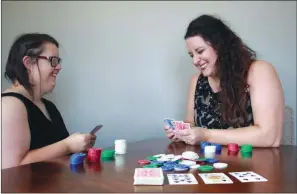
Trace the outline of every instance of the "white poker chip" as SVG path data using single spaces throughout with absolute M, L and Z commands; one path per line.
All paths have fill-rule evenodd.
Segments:
M 158 157 L 157 158 L 166 156 L 166 154 L 156 154 L 158 155 L 154 155 L 154 157 Z
M 170 160 L 173 161 L 174 161 L 174 162 L 181 159 L 183 157 L 180 155 L 176 155 L 175 157 Z
M 157 158 L 157 161 L 162 162 L 166 162 L 171 160 L 165 157 L 160 157 L 162 158 Z
M 187 166 L 191 166 L 196 165 L 196 162 L 188 160 L 183 160 L 178 164 L 182 164 Z
M 213 164 L 214 168 L 218 169 L 222 169 L 227 168 L 228 164 L 226 163 L 215 163 Z
M 197 169 L 201 166 L 198 164 L 190 166 L 191 169 Z
M 173 154 L 169 154 L 165 156 L 163 156 L 169 159 L 172 159 L 176 156 Z
M 198 154 L 194 152 L 190 151 L 187 151 L 182 153 L 182 158 L 191 160 L 195 160 L 195 159 L 199 158 Z

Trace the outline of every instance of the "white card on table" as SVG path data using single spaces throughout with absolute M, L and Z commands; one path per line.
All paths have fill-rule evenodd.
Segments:
M 233 182 L 228 176 L 223 173 L 199 173 L 200 178 L 201 177 L 205 184 L 232 184 Z
M 183 185 L 194 184 L 198 184 L 198 182 L 194 176 L 194 175 L 190 173 L 185 174 L 179 173 L 181 174 L 167 174 L 168 180 L 170 185 Z
M 263 177 L 258 174 L 251 171 L 245 171 L 243 172 L 229 172 L 229 174 L 233 176 L 239 180 L 239 181 L 244 182 L 265 182 L 269 181 L 267 179 Z

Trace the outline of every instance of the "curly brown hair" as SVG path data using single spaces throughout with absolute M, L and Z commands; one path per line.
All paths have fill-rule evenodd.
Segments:
M 221 96 L 221 110 L 223 122 L 224 122 L 234 127 L 242 126 L 247 120 L 246 104 L 248 95 L 246 91 L 248 86 L 247 81 L 247 77 L 250 66 L 256 59 L 256 52 L 247 46 L 238 35 L 229 28 L 222 20 L 217 17 L 209 15 L 202 15 L 191 21 L 187 29 L 184 39 L 195 36 L 200 36 L 208 43 L 212 46 L 218 56 L 216 61 L 217 73 L 220 80 Z

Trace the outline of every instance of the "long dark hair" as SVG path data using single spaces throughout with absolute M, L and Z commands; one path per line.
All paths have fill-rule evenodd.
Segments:
M 221 106 L 222 118 L 224 122 L 233 126 L 238 127 L 248 120 L 246 111 L 247 93 L 246 91 L 248 86 L 247 81 L 247 77 L 250 66 L 256 59 L 256 52 L 249 48 L 236 33 L 231 30 L 222 20 L 217 17 L 209 15 L 203 15 L 191 21 L 187 29 L 184 39 L 195 36 L 200 36 L 213 47 L 216 52 L 218 57 L 216 62 L 217 72 L 220 80 L 221 94 L 221 103 L 222 102 Z
M 26 33 L 28 34 L 23 34 L 17 37 L 13 43 L 10 49 L 8 57 L 6 64 L 6 67 L 4 75 L 8 79 L 13 83 L 17 81 L 22 85 L 28 90 L 31 91 L 32 87 L 32 86 L 29 82 L 29 77 L 27 69 L 23 63 L 23 57 L 25 56 L 29 56 L 32 58 L 36 57 L 42 53 L 44 49 L 43 45 L 47 42 L 54 44 L 59 48 L 59 44 L 54 38 L 47 34 L 33 33 Z

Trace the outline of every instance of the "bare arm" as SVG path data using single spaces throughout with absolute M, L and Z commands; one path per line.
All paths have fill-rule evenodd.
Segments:
M 250 90 L 251 100 L 254 118 L 254 126 L 242 128 L 222 130 L 206 130 L 206 141 L 219 143 L 225 145 L 229 143 L 248 144 L 259 147 L 278 147 L 280 144 L 282 134 L 283 126 L 284 104 L 284 98 L 281 83 L 274 68 L 270 64 L 263 61 L 257 61 L 251 66 L 248 78 L 248 81 L 250 85 Z
M 193 127 L 195 126 L 194 117 L 194 98 L 196 87 L 197 81 L 199 77 L 200 73 L 199 71 L 198 73 L 191 78 L 188 93 L 187 106 L 186 113 L 186 117 L 184 121 L 185 122 L 190 123 L 191 127 Z
M 28 121 L 26 108 L 19 100 L 12 97 L 3 97 L 2 100 L 2 151 L 3 155 L 2 160 L 2 168 L 7 168 L 24 164 L 36 162 L 59 157 L 69 154 L 70 152 L 66 142 L 64 140 L 42 148 L 30 151 L 29 152 L 30 144 L 30 133 Z

